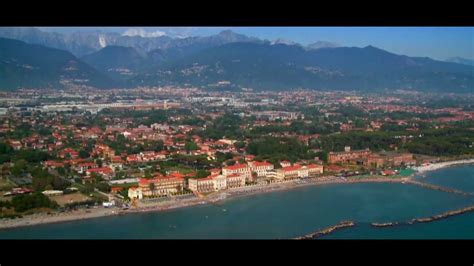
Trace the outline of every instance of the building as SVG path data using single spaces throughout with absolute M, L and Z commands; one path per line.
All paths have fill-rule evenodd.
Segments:
M 112 157 L 111 157 L 109 165 L 110 167 L 116 170 L 121 170 L 123 167 L 124 162 L 120 156 L 114 156 Z
M 139 181 L 139 185 L 138 188 L 140 192 L 135 191 L 133 192 L 135 196 L 142 196 L 137 198 L 141 199 L 144 197 L 150 197 L 165 196 L 177 193 L 182 191 L 184 187 L 185 183 L 184 175 L 178 174 L 180 173 L 176 173 L 166 176 L 159 176 L 152 179 L 141 178 Z M 130 190 L 129 192 L 129 198 L 130 196 Z
M 78 173 L 82 174 L 86 172 L 89 169 L 97 168 L 98 167 L 96 163 L 94 162 L 84 162 L 82 163 L 78 163 L 74 168 Z
M 138 187 L 130 187 L 128 190 L 128 197 L 131 199 L 143 199 L 143 195 L 142 190 Z
M 59 152 L 59 157 L 65 159 L 63 158 L 68 158 L 68 157 L 72 159 L 78 158 L 79 154 L 78 152 L 70 148 L 67 148 Z
M 101 167 L 99 168 L 91 168 L 86 170 L 86 175 L 89 176 L 93 173 L 97 174 L 103 177 L 103 178 L 110 179 L 112 176 L 114 172 L 110 167 Z
M 219 174 L 215 175 L 211 175 L 205 178 L 198 178 L 200 179 L 193 178 L 188 179 L 188 188 L 194 192 L 204 193 L 218 191 L 223 189 L 240 187 L 245 186 L 245 181 L 246 179 L 244 175 L 235 173 L 237 174 L 231 174 L 227 176 L 221 175 Z
M 303 166 L 298 164 L 294 164 L 296 165 L 284 167 L 276 170 L 276 178 L 281 180 L 282 179 L 293 179 L 300 178 L 313 177 L 322 174 L 324 169 L 322 165 L 312 164 Z
M 211 192 L 216 191 L 227 188 L 226 181 L 226 177 L 222 175 L 210 175 L 209 177 L 203 178 L 195 179 L 197 178 L 190 178 L 188 181 L 188 188 L 193 191 L 196 192 Z
M 277 175 L 279 179 L 293 179 L 297 178 L 306 177 L 308 176 L 308 172 L 307 169 L 303 169 L 301 165 L 297 164 L 296 164 L 292 166 L 282 167 L 281 169 L 277 169 Z
M 61 162 L 49 160 L 50 161 L 46 161 L 43 163 L 45 168 L 55 169 L 58 168 L 63 167 L 66 165 L 62 162 Z
M 371 155 L 371 151 L 369 149 L 361 150 L 357 150 L 351 151 L 350 147 L 345 147 L 345 151 L 341 152 L 329 152 L 328 157 L 328 163 L 330 164 L 343 163 L 353 163 L 367 158 Z
M 245 176 L 246 180 L 252 180 L 251 168 L 246 164 L 235 164 L 235 165 L 224 167 L 222 170 L 222 174 L 227 177 L 227 176 L 235 174 L 237 174 Z
M 308 175 L 312 177 L 315 176 L 323 174 L 324 170 L 324 169 L 323 165 L 313 164 L 311 164 L 306 166 L 307 170 L 308 168 Z
M 44 194 L 46 196 L 56 196 L 63 195 L 63 191 L 61 190 L 46 190 L 41 193 Z
M 266 162 L 251 161 L 253 162 L 249 162 L 248 164 L 250 167 L 252 173 L 256 173 L 257 175 L 257 177 L 263 177 L 267 176 L 267 171 L 270 171 L 274 169 L 274 165 L 270 163 Z
M 409 153 L 386 152 L 376 154 L 372 154 L 365 159 L 364 164 L 365 165 L 378 168 L 384 166 L 397 167 L 404 165 L 415 165 L 417 161 L 413 158 L 413 154 Z
M 409 153 L 386 152 L 385 152 L 384 153 L 380 153 L 380 154 L 385 160 L 386 164 L 397 167 L 403 165 L 415 165 L 417 161 L 413 158 L 413 154 Z
M 244 175 L 236 174 L 233 174 L 226 176 L 226 184 L 227 188 L 232 188 L 241 187 L 245 186 L 246 178 Z

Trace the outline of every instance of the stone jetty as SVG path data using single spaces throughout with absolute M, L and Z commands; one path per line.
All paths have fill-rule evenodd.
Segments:
M 414 180 L 407 180 L 406 182 L 411 184 L 420 186 L 425 188 L 442 191 L 444 192 L 462 195 L 465 196 L 473 196 L 473 194 L 471 193 L 466 192 L 450 188 L 439 186 L 422 182 L 421 182 Z
M 352 227 L 356 224 L 352 221 L 343 221 L 337 224 L 318 231 L 299 237 L 295 238 L 297 240 L 311 240 L 328 234 L 340 229 L 350 227 Z
M 418 218 L 413 219 L 405 222 L 399 222 L 377 223 L 370 224 L 374 227 L 390 227 L 400 225 L 410 225 L 418 223 L 425 223 L 434 221 L 447 218 L 448 217 L 458 215 L 465 213 L 474 211 L 474 206 L 471 206 L 460 209 L 446 212 L 441 214 L 428 217 Z
M 394 226 L 400 224 L 397 222 L 389 222 L 385 223 L 372 223 L 371 225 L 374 227 L 389 227 Z

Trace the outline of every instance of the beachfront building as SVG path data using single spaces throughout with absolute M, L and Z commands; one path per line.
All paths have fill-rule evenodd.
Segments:
M 250 167 L 252 173 L 256 173 L 257 175 L 257 177 L 265 177 L 267 176 L 267 172 L 272 170 L 274 169 L 274 165 L 270 163 L 266 162 L 251 161 L 253 162 L 248 162 L 248 164 Z
M 413 158 L 413 154 L 409 153 L 386 152 L 380 152 L 382 153 L 372 154 L 364 160 L 364 165 L 377 168 L 385 166 L 398 167 L 404 165 L 415 165 L 417 161 Z
M 222 170 L 222 174 L 227 177 L 227 176 L 235 174 L 243 175 L 246 179 L 247 180 L 252 180 L 251 168 L 246 164 L 235 164 L 235 165 L 224 167 Z
M 312 176 L 312 177 L 315 176 L 319 175 L 323 173 L 323 167 L 324 166 L 315 164 L 305 165 L 304 166 L 297 164 L 292 165 L 294 166 L 289 166 L 281 168 L 276 170 L 276 179 L 282 180 L 283 179 L 289 179 L 304 178 Z
M 372 152 L 368 149 L 360 150 L 355 150 L 351 151 L 351 148 L 347 146 L 346 148 L 345 146 L 345 151 L 339 152 L 329 152 L 328 157 L 328 163 L 330 164 L 345 163 L 352 163 L 364 160 L 370 156 Z
M 141 189 L 138 187 L 130 187 L 128 190 L 128 197 L 131 199 L 143 199 L 143 196 L 142 189 Z
M 226 184 L 227 188 L 232 188 L 241 187 L 245 186 L 246 178 L 244 175 L 236 174 L 233 174 L 226 176 Z
M 309 164 L 311 165 L 304 166 L 302 167 L 307 167 L 308 171 L 308 175 L 311 177 L 316 176 L 323 174 L 324 169 L 323 165 L 317 164 Z
M 184 175 L 177 173 L 166 176 L 158 176 L 152 179 L 141 178 L 137 189 L 141 191 L 133 191 L 131 195 L 140 195 L 141 192 L 142 197 L 148 197 L 165 196 L 176 193 L 181 192 L 183 190 L 185 183 Z M 130 189 L 129 191 L 129 198 L 130 196 Z
M 205 178 L 190 178 L 188 181 L 188 188 L 194 192 L 199 192 L 201 193 L 217 191 L 226 188 L 226 177 L 222 175 L 211 175 Z
M 188 188 L 194 192 L 204 193 L 209 192 L 217 191 L 228 188 L 232 188 L 245 186 L 245 181 L 246 179 L 244 175 L 240 174 L 231 174 L 227 176 L 217 174 L 215 175 L 211 175 L 205 178 L 190 178 L 188 181 Z
M 386 152 L 385 152 L 379 153 L 379 155 L 385 159 L 386 164 L 388 165 L 397 167 L 403 165 L 415 165 L 417 161 L 413 158 L 413 154 L 409 153 Z

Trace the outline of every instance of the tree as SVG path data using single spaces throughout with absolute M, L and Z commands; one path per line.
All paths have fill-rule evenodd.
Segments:
M 14 165 L 11 170 L 12 174 L 16 176 L 20 176 L 21 175 L 25 172 L 26 172 L 28 164 L 26 160 L 22 159 L 15 161 Z
M 245 147 L 245 142 L 241 141 L 238 141 L 234 143 L 234 146 L 238 149 L 246 148 Z
M 180 184 L 178 184 L 176 188 L 178 193 L 181 192 L 182 192 L 182 185 Z
M 150 169 L 146 169 L 144 175 L 145 178 L 152 178 L 153 177 L 152 174 L 152 170 Z
M 101 182 L 97 184 L 96 187 L 99 190 L 106 193 L 110 193 L 111 189 L 110 185 L 108 183 L 104 182 Z
M 79 157 L 83 159 L 88 158 L 89 158 L 90 155 L 86 150 L 82 149 L 79 151 Z
M 155 188 L 155 184 L 152 182 L 149 183 L 149 188 L 152 193 L 153 196 L 154 194 Z
M 51 208 L 53 209 L 58 207 L 57 203 L 51 200 L 46 196 L 41 193 L 37 192 L 37 193 L 15 196 L 12 200 L 11 202 L 16 212 L 23 212 L 30 209 L 46 207 L 44 208 Z
M 91 177 L 93 181 L 94 179 L 94 182 L 98 183 L 103 181 L 103 179 L 101 175 L 97 173 L 93 172 L 92 174 L 91 172 Z
M 195 150 L 199 149 L 198 148 L 197 144 L 192 141 L 189 141 L 185 143 L 185 149 L 187 152 Z
M 210 171 L 202 170 L 201 169 L 197 171 L 196 174 L 196 178 L 204 178 L 210 175 L 212 173 L 208 172 Z
M 66 173 L 66 169 L 63 167 L 58 167 L 57 170 L 58 174 L 61 174 L 59 175 L 64 176 Z
M 162 151 L 164 148 L 164 144 L 162 140 L 157 140 L 159 141 L 156 141 L 154 146 L 153 149 L 156 152 Z

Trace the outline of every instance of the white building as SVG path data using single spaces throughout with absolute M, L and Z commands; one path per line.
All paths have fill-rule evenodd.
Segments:
M 263 162 L 253 161 L 248 163 L 251 169 L 251 172 L 255 172 L 256 173 L 258 177 L 265 177 L 267 176 L 267 172 L 272 170 L 274 169 L 274 165 L 270 163 L 266 162 Z
M 210 192 L 217 191 L 228 188 L 240 187 L 245 185 L 245 176 L 237 174 L 233 174 L 226 177 L 227 176 L 216 174 L 218 175 L 212 175 L 208 177 L 196 179 L 197 178 L 190 178 L 188 181 L 188 188 L 193 191 L 202 193 L 203 192 Z
M 234 164 L 236 165 L 228 166 L 222 169 L 222 174 L 227 177 L 227 176 L 235 174 L 244 175 L 247 180 L 252 180 L 251 169 L 247 164 Z

